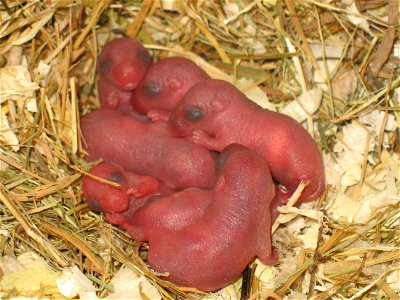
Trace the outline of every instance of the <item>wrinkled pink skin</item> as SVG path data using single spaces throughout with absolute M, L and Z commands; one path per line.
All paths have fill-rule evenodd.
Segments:
M 193 62 L 183 57 L 170 57 L 159 60 L 151 66 L 135 91 L 131 101 L 132 105 L 136 112 L 147 114 L 153 121 L 164 120 L 168 118 L 170 112 L 174 110 L 188 89 L 198 82 L 210 78 L 205 72 Z
M 124 211 L 128 208 L 130 197 L 139 198 L 156 193 L 159 189 L 159 182 L 155 178 L 147 176 L 141 176 L 131 172 L 127 172 L 120 166 L 113 164 L 102 163 L 92 168 L 89 173 L 93 175 L 116 183 L 120 186 L 114 186 L 105 182 L 101 182 L 94 178 L 87 175 L 84 176 L 82 184 L 82 188 L 84 196 L 91 209 L 96 212 L 111 212 L 116 213 Z
M 310 135 L 301 125 L 289 116 L 263 109 L 249 99 L 232 85 L 225 81 L 210 79 L 199 82 L 186 93 L 179 105 L 171 116 L 169 123 L 176 136 L 182 137 L 191 136 L 195 143 L 208 149 L 220 151 L 226 146 L 232 143 L 239 143 L 262 154 L 267 161 L 274 179 L 283 185 L 287 190 L 279 191 L 279 200 L 288 201 L 287 193 L 292 194 L 303 179 L 309 184 L 304 190 L 298 202 L 314 200 L 322 194 L 325 183 L 323 162 L 319 151 Z
M 212 291 L 223 287 L 237 279 L 248 264 L 257 256 L 266 264 L 273 263 L 276 259 L 272 257 L 271 238 L 271 221 L 269 209 L 270 203 L 274 195 L 275 187 L 267 163 L 261 155 L 238 144 L 227 146 L 217 161 L 217 180 L 212 201 L 205 211 L 203 216 L 195 223 L 178 230 L 173 230 L 165 228 L 148 228 L 149 246 L 148 263 L 157 272 L 169 272 L 167 279 L 181 286 L 195 287 L 204 291 Z
M 130 202 L 136 206 L 122 213 L 112 213 L 106 215 L 107 221 L 118 226 L 126 231 L 134 240 L 141 241 L 148 241 L 149 237 L 147 233 L 148 229 L 161 228 L 165 228 L 173 230 L 178 230 L 196 222 L 202 217 L 213 196 L 213 190 L 205 190 L 197 188 L 192 188 L 165 196 L 156 196 L 146 201 L 145 206 L 141 203 L 137 204 L 135 199 Z
M 135 118 L 140 119 L 149 123 L 149 119 L 144 115 L 142 115 L 133 110 L 132 106 L 130 104 L 130 99 L 133 93 L 132 91 L 125 91 L 119 88 L 113 84 L 103 76 L 100 76 L 98 82 L 98 90 L 100 102 L 101 109 L 109 109 L 116 110 L 122 114 L 131 116 Z
M 136 40 L 128 38 L 117 38 L 105 44 L 99 56 L 97 66 L 97 70 L 101 77 L 105 78 L 117 87 L 126 91 L 132 91 L 137 88 L 138 84 L 143 78 L 152 62 L 149 52 Z
M 106 162 L 121 165 L 128 171 L 157 178 L 171 189 L 180 190 L 191 187 L 211 188 L 215 183 L 215 160 L 211 152 L 187 140 L 173 137 L 165 123 L 146 123 L 131 117 L 125 116 L 113 110 L 100 110 L 89 113 L 81 119 L 81 128 L 87 148 L 90 160 L 102 159 Z

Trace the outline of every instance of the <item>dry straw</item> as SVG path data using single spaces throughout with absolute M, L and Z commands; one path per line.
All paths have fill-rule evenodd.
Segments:
M 281 254 L 281 267 L 276 267 L 273 280 L 267 283 L 259 273 L 252 271 L 243 282 L 244 296 L 253 299 L 278 299 L 287 295 L 293 299 L 308 297 L 312 299 L 398 299 L 399 293 L 392 280 L 399 280 L 399 201 L 393 194 L 399 191 L 399 47 L 398 1 L 382 0 L 367 1 L 261 0 L 216 1 L 212 0 L 182 1 L 157 0 L 131 1 L 90 0 L 28 1 L 0 0 L 0 93 L 1 111 L 0 142 L 0 281 L 6 277 L 5 260 L 32 251 L 43 257 L 51 270 L 60 273 L 68 266 L 76 265 L 96 287 L 98 296 L 105 297 L 113 290 L 110 281 L 123 264 L 147 278 L 165 299 L 207 297 L 194 289 L 180 288 L 160 279 L 147 266 L 143 259 L 147 246 L 132 241 L 126 233 L 104 222 L 101 215 L 90 212 L 81 195 L 80 181 L 93 164 L 86 161 L 80 133 L 79 117 L 98 107 L 95 66 L 98 53 L 105 42 L 122 35 L 140 39 L 152 53 L 155 59 L 173 55 L 185 56 L 198 64 L 213 77 L 223 79 L 239 85 L 241 77 L 249 80 L 240 87 L 244 92 L 261 91 L 275 109 L 281 110 L 289 104 L 304 108 L 316 99 L 300 97 L 318 86 L 323 87 L 315 111 L 308 111 L 302 120 L 317 142 L 327 161 L 327 171 L 333 178 L 320 200 L 303 209 L 286 208 L 281 224 L 275 224 L 274 244 Z M 360 212 L 348 216 L 343 210 L 351 211 L 356 205 L 354 201 L 369 199 L 366 189 L 383 203 L 377 212 L 361 219 Z M 0 296 L 62 297 L 59 293 L 41 286 L 36 291 L 5 287 L 0 284 Z M 349 144 L 348 132 L 355 126 L 367 135 L 366 144 L 356 153 L 361 153 L 361 160 L 352 161 L 341 155 L 359 147 L 357 137 Z M 317 225 L 315 247 L 306 247 L 302 235 L 306 235 L 307 224 Z M 351 177 L 344 161 L 360 168 L 359 175 Z M 306 225 L 296 234 L 289 231 L 299 219 Z M 365 121 L 364 114 L 377 117 L 380 122 Z M 284 265 L 291 255 L 291 269 Z M 337 172 L 343 176 L 334 184 Z M 232 290 L 240 288 L 240 281 Z

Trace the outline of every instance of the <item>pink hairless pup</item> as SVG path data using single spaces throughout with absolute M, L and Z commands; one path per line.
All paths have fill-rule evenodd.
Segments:
M 141 198 L 156 193 L 159 189 L 159 182 L 155 178 L 147 176 L 142 176 L 126 171 L 120 166 L 113 164 L 101 163 L 90 170 L 90 174 L 95 176 L 117 184 L 116 186 L 105 182 L 101 182 L 97 179 L 87 175 L 84 176 L 82 184 L 82 188 L 85 198 L 91 209 L 96 212 L 108 212 L 113 213 L 122 212 L 128 209 L 129 203 L 131 198 Z
M 279 186 L 277 192 L 284 203 L 303 180 L 308 183 L 299 201 L 310 201 L 320 196 L 323 192 L 325 183 L 323 162 L 317 147 L 308 132 L 298 123 L 288 116 L 264 109 L 248 99 L 235 87 L 227 82 L 213 79 L 209 79 L 200 82 L 189 89 L 176 109 L 171 116 L 169 123 L 176 136 L 182 137 L 191 136 L 195 143 L 209 149 L 220 151 L 230 143 L 239 143 L 257 151 L 264 156 L 270 168 L 273 179 L 284 186 Z
M 176 108 L 186 91 L 196 83 L 209 78 L 208 74 L 190 60 L 182 57 L 170 57 L 159 60 L 151 66 L 133 94 L 131 100 L 131 104 L 135 111 L 145 114 L 154 121 L 162 120 L 166 120 L 171 112 Z
M 137 88 L 138 84 L 143 78 L 148 69 L 152 63 L 152 59 L 148 51 L 136 40 L 128 38 L 117 38 L 105 44 L 99 56 L 97 66 L 97 70 L 100 76 L 105 78 L 118 88 L 127 91 L 131 91 Z
M 113 110 L 99 110 L 92 112 L 81 118 L 81 128 L 90 160 L 102 159 L 106 162 L 121 165 L 128 171 L 143 175 L 155 177 L 171 189 L 179 190 L 191 187 L 211 188 L 215 185 L 214 155 L 206 149 L 200 147 L 190 141 L 172 136 L 165 123 L 147 123 L 129 116 L 125 116 Z
M 148 260 L 150 265 L 155 271 L 170 273 L 165 278 L 181 286 L 195 287 L 204 291 L 212 291 L 223 287 L 237 279 L 245 268 L 255 257 L 259 257 L 264 263 L 269 264 L 275 261 L 272 254 L 271 239 L 271 219 L 269 210 L 270 202 L 274 196 L 275 186 L 272 180 L 268 166 L 261 155 L 238 144 L 234 144 L 227 147 L 218 158 L 217 165 L 217 182 L 213 192 L 213 198 L 201 217 L 196 222 L 181 229 L 173 230 L 163 227 L 149 227 L 145 229 L 149 239 L 149 251 Z
M 203 216 L 206 209 L 213 199 L 214 190 L 210 189 L 190 188 L 185 190 L 177 192 L 167 195 L 163 195 L 151 197 L 145 200 L 145 205 L 142 204 L 141 198 L 138 203 L 140 207 L 135 203 L 137 199 L 131 200 L 131 206 L 127 211 L 117 213 L 113 212 L 106 214 L 106 220 L 110 223 L 114 224 L 123 229 L 135 240 L 140 241 L 149 241 L 148 231 L 157 228 L 165 228 L 173 230 L 179 230 L 198 221 Z

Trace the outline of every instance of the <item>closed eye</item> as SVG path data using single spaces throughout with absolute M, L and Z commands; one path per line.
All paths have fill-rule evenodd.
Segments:
M 111 173 L 109 178 L 111 179 L 109 180 L 119 183 L 123 183 L 124 181 L 124 176 L 121 172 L 117 171 L 115 171 Z
M 145 85 L 145 94 L 149 97 L 155 97 L 159 95 L 162 91 L 162 89 L 159 84 L 155 83 L 147 83 L 149 84 Z
M 112 64 L 111 60 L 106 58 L 106 59 L 101 60 L 99 63 L 100 69 L 102 72 L 107 73 L 111 71 Z
M 201 107 L 197 106 L 188 106 L 190 107 L 186 107 L 184 111 L 184 116 L 187 120 L 192 121 L 198 121 L 204 118 L 204 111 Z

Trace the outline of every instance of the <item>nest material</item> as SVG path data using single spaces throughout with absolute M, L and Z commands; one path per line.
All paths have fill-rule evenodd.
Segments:
M 20 296 L 53 298 L 99 296 L 128 297 L 123 291 L 133 287 L 130 297 L 197 298 L 241 298 L 336 299 L 397 299 L 399 295 L 400 260 L 399 241 L 399 142 L 399 13 L 398 0 L 355 1 L 274 0 L 200 1 L 120 1 L 98 0 L 22 1 L 0 0 L 0 99 L 1 104 L 0 149 L 0 297 Z M 138 38 L 148 47 L 156 59 L 173 55 L 184 56 L 196 62 L 213 77 L 230 81 L 263 107 L 284 112 L 294 117 L 306 127 L 324 154 L 328 185 L 325 194 L 316 202 L 297 208 L 283 208 L 281 217 L 274 227 L 274 245 L 281 254 L 280 264 L 273 267 L 263 266 L 256 259 L 242 280 L 216 293 L 206 295 L 193 289 L 180 288 L 159 279 L 144 263 L 146 247 L 133 241 L 122 231 L 104 222 L 102 216 L 91 212 L 81 196 L 80 181 L 92 164 L 87 163 L 80 136 L 79 117 L 98 106 L 95 66 L 99 49 L 106 41 L 122 35 Z

